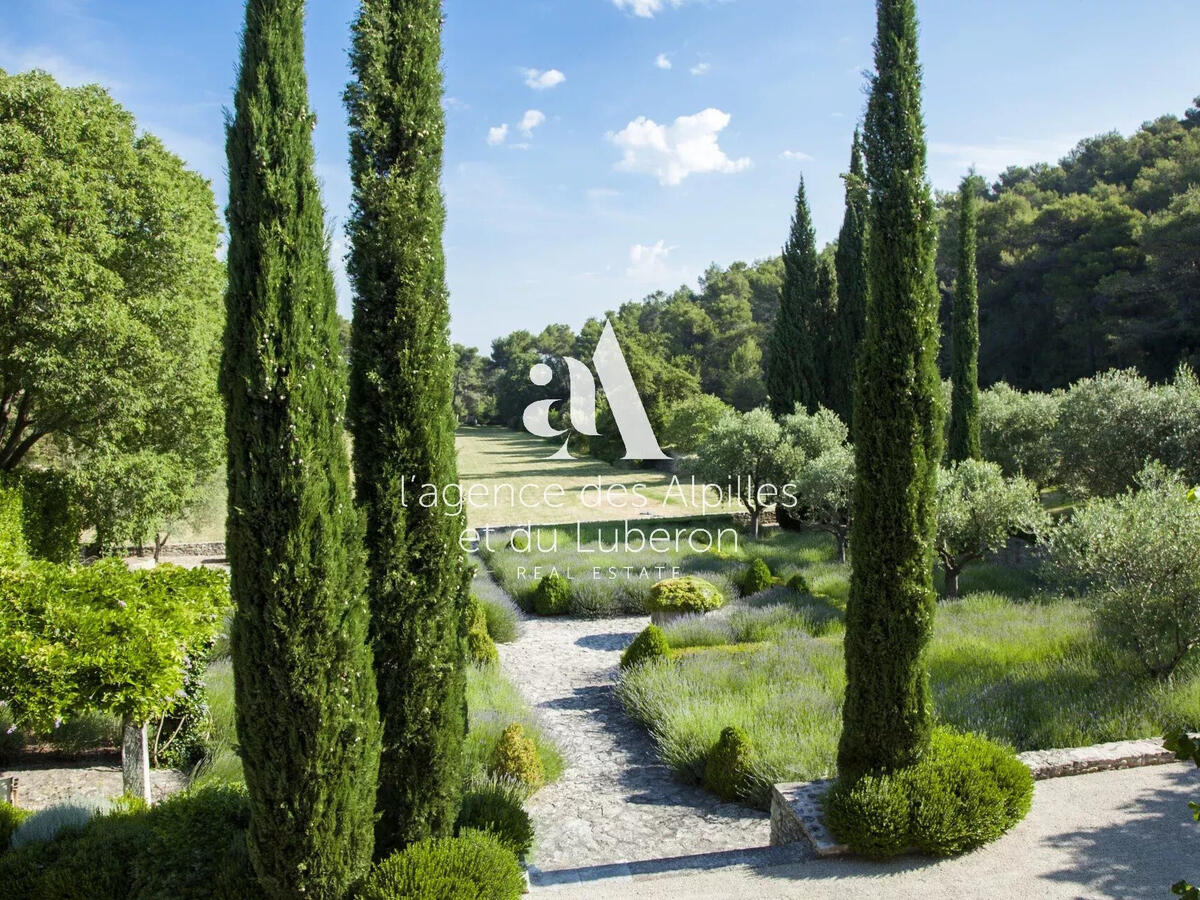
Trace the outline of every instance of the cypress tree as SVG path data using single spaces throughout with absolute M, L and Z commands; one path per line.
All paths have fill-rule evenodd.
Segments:
M 836 348 L 831 374 L 831 407 L 848 424 L 852 424 L 854 389 L 857 372 L 857 362 L 866 325 L 868 284 L 867 279 L 867 189 L 860 132 L 855 129 L 849 171 L 845 178 L 845 211 L 835 256 L 838 291 Z
M 378 795 L 377 856 L 426 837 L 450 835 L 460 805 L 461 751 L 466 729 L 464 660 L 459 638 L 466 605 L 466 562 L 459 543 L 463 521 L 451 508 L 406 505 L 402 484 L 447 486 L 457 483 L 452 385 L 455 361 L 448 335 L 449 318 L 442 239 L 445 213 L 440 187 L 444 133 L 441 70 L 441 5 L 439 0 L 363 0 L 355 25 L 351 60 L 355 79 L 345 92 L 351 126 L 353 209 L 348 228 L 351 245 L 349 272 L 354 290 L 350 403 L 358 500 L 365 512 L 372 631 L 384 737 Z
M 835 260 L 835 248 L 827 245 L 818 256 L 816 288 L 816 305 L 810 332 L 813 344 L 817 404 L 830 409 L 833 399 L 833 384 L 838 364 L 838 350 L 836 338 L 838 319 L 839 291 Z
M 771 411 L 777 417 L 792 413 L 798 403 L 814 412 L 819 401 L 812 329 L 817 306 L 817 278 L 818 260 L 815 237 L 803 179 L 801 179 L 796 197 L 796 207 L 788 240 L 783 250 L 784 276 L 779 310 L 769 342 L 766 381 Z
M 876 69 L 866 117 L 865 135 L 869 199 L 869 304 L 854 414 L 857 476 L 854 495 L 853 562 L 845 641 L 847 684 L 838 761 L 840 776 L 850 778 L 871 770 L 891 770 L 916 762 L 927 748 L 930 735 L 930 695 L 923 655 L 931 634 L 936 601 L 932 581 L 937 470 L 942 452 L 943 415 L 938 368 L 938 296 L 934 272 L 936 221 L 926 173 L 926 147 L 921 109 L 915 0 L 877 0 L 878 30 L 875 45 Z
M 277 898 L 342 898 L 371 861 L 379 734 L 363 578 L 360 519 L 352 503 L 344 431 L 345 375 L 339 352 L 334 286 L 311 141 L 314 118 L 309 109 L 304 64 L 302 0 L 248 0 L 233 116 L 226 129 L 230 185 L 227 314 L 220 382 L 226 405 L 228 484 L 227 548 L 236 607 L 232 635 L 238 741 L 250 800 L 249 852 L 265 895 Z
M 977 235 L 977 202 L 975 180 L 970 174 L 962 182 L 959 193 L 959 237 L 958 270 L 952 310 L 952 401 L 948 448 L 950 460 L 955 462 L 969 459 L 982 460 L 979 414 L 978 367 L 979 343 L 979 323 L 976 257 Z

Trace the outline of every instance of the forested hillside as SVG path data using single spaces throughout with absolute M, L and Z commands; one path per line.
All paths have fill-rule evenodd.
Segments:
M 1108 369 L 1134 367 L 1153 380 L 1167 379 L 1181 362 L 1200 363 L 1200 98 L 1181 118 L 1169 115 L 1148 122 L 1129 138 L 1113 132 L 1084 140 L 1059 163 L 1010 168 L 982 191 L 978 214 L 978 264 L 980 319 L 979 379 L 984 387 L 1002 380 L 1026 390 L 1049 390 Z M 625 304 L 610 314 L 655 428 L 669 427 L 673 405 L 703 392 L 743 411 L 765 403 L 764 360 L 785 274 L 781 257 L 708 268 L 695 291 L 687 286 Z M 525 405 L 547 394 L 528 380 L 531 364 L 567 355 L 589 360 L 604 321 L 593 317 L 576 335 L 567 325 L 549 325 L 538 335 L 520 330 L 494 342 L 488 358 L 471 348 L 458 347 L 456 407 L 461 419 L 517 425 Z M 939 195 L 938 277 L 943 299 L 943 318 L 948 320 L 958 249 L 958 192 Z M 813 354 L 836 353 L 834 309 L 824 309 L 829 326 L 813 328 Z M 831 271 L 836 245 L 822 249 L 820 271 Z M 948 340 L 943 336 L 943 375 L 949 376 Z M 789 223 L 780 222 L 781 245 Z

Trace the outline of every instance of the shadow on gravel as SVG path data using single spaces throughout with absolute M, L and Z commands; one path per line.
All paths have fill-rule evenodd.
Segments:
M 636 637 L 636 632 L 621 632 L 619 633 L 612 633 L 589 635 L 584 636 L 576 640 L 575 644 L 586 649 L 602 651 L 621 651 Z
M 545 871 L 530 868 L 530 881 L 535 886 L 551 886 L 588 883 L 614 878 L 628 878 L 636 876 L 679 875 L 741 865 L 765 869 L 804 862 L 814 857 L 812 851 L 802 844 L 792 844 L 787 846 L 750 848 L 666 858 Z

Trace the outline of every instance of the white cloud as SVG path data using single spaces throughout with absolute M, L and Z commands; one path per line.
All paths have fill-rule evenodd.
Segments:
M 551 69 L 543 71 L 535 68 L 524 69 L 525 82 L 527 86 L 535 90 L 548 90 L 566 81 L 566 77 L 564 73 L 556 69 Z
M 631 247 L 629 255 L 629 265 L 626 271 L 626 276 L 640 283 L 658 283 L 670 278 L 671 272 L 666 262 L 671 250 L 662 239 L 652 245 L 635 244 Z
M 44 46 L 16 47 L 5 44 L 0 46 L 0 66 L 10 73 L 22 72 L 37 69 L 46 71 L 64 86 L 75 87 L 90 84 L 99 84 L 112 92 L 124 87 L 123 83 L 104 72 L 81 65 L 70 55 L 65 56 Z
M 491 146 L 496 146 L 504 143 L 507 139 L 509 127 L 506 123 L 489 128 L 487 138 L 487 143 Z
M 806 162 L 814 160 L 812 156 L 801 151 L 785 150 L 780 154 L 780 158 L 785 160 Z
M 718 135 L 730 122 L 732 116 L 718 109 L 708 108 L 694 115 L 678 117 L 672 125 L 660 125 L 645 116 L 637 118 L 616 134 L 609 134 L 609 139 L 623 151 L 623 157 L 616 165 L 617 170 L 653 175 L 664 185 L 678 185 L 691 174 L 706 173 L 737 173 L 752 165 L 748 158 L 730 159 L 718 144 Z
M 711 67 L 709 63 L 705 62 L 701 62 L 691 67 L 690 71 L 693 76 L 701 76 L 707 73 Z
M 664 70 L 668 70 L 672 69 L 672 63 L 667 54 L 665 53 L 659 53 L 655 60 L 655 66 L 659 69 Z
M 521 131 L 526 137 L 530 137 L 534 129 L 545 122 L 546 116 L 540 110 L 532 109 L 525 112 L 519 127 Z
M 470 105 L 452 96 L 446 96 L 443 101 L 443 108 L 447 110 L 470 110 Z
M 635 16 L 643 18 L 652 18 L 658 13 L 668 8 L 676 9 L 695 0 L 610 0 L 619 9 L 628 12 Z M 717 2 L 728 2 L 728 0 L 717 0 Z

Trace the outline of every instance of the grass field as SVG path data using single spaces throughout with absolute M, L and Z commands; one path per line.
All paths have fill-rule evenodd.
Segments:
M 715 503 L 711 493 L 707 499 L 684 478 L 672 490 L 672 476 L 662 471 L 624 468 L 593 459 L 550 460 L 555 446 L 527 434 L 498 427 L 461 428 L 456 437 L 460 484 L 469 527 L 509 526 L 673 517 L 737 511 L 737 505 Z M 171 543 L 224 541 L 225 485 L 223 476 L 214 478 L 202 514 L 195 523 L 181 523 L 171 530 Z M 420 502 L 420 484 L 414 484 L 408 502 Z

